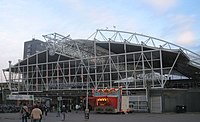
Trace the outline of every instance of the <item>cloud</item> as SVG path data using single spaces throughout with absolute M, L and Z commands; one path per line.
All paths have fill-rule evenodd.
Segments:
M 180 33 L 177 38 L 176 43 L 183 45 L 187 45 L 187 46 L 195 44 L 194 43 L 195 36 L 193 32 L 194 31 L 189 30 L 185 30 L 181 32 Z
M 173 32 L 175 34 L 176 40 L 175 42 L 178 44 L 180 44 L 186 46 L 192 46 L 194 44 L 195 40 L 195 32 L 193 28 L 194 24 L 196 20 L 194 15 L 170 15 L 169 18 L 171 21 L 169 22 L 173 23 L 170 25 L 172 25 L 169 31 Z
M 188 29 L 192 27 L 194 22 L 197 21 L 195 19 L 195 15 L 185 15 L 179 14 L 177 15 L 169 15 L 170 20 L 178 26 L 182 27 L 184 29 Z
M 60 0 L 60 1 L 70 8 L 71 9 L 72 9 L 79 12 L 83 10 L 84 8 L 84 2 L 81 0 Z
M 153 9 L 158 10 L 160 12 L 164 12 L 175 6 L 176 6 L 178 0 L 143 0 L 146 4 L 150 5 Z
M 89 23 L 90 25 L 91 26 L 85 25 L 88 28 L 84 27 L 86 29 L 87 29 L 92 27 L 96 29 L 106 29 L 107 26 L 109 30 L 110 29 L 113 29 L 113 26 L 116 26 L 117 29 L 125 29 L 129 30 L 135 28 L 136 28 L 136 19 L 133 19 L 132 16 L 133 12 L 131 15 L 126 15 L 130 13 L 126 13 L 121 11 L 116 11 L 114 6 L 104 1 L 100 2 L 88 3 L 88 1 L 84 2 L 80 0 L 76 1 L 72 0 L 66 1 L 63 0 L 63 2 L 68 9 L 68 7 L 72 8 L 73 12 L 75 12 L 74 14 L 80 17 L 80 16 L 83 18 L 79 18 L 81 19 L 81 24 L 79 19 L 79 24 L 83 27 L 84 23 Z M 79 27 L 80 29 L 80 26 Z

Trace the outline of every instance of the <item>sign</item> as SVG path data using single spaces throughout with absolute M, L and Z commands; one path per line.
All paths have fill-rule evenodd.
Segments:
M 83 83 L 79 82 L 80 83 L 62 83 L 56 84 L 58 83 L 53 83 L 49 84 L 49 89 L 59 89 L 57 88 L 62 89 L 67 89 L 77 87 L 86 87 L 87 85 L 87 83 Z
M 57 97 L 57 100 L 60 101 L 62 100 L 62 97 Z
M 34 100 L 34 95 L 7 95 L 6 98 L 8 100 Z

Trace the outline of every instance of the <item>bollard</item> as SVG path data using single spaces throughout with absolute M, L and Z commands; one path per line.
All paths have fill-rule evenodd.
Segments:
M 85 119 L 88 120 L 89 118 L 89 109 L 85 109 Z

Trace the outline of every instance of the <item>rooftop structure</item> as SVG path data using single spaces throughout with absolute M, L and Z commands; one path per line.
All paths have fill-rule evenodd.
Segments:
M 122 86 L 123 90 L 147 89 L 147 85 L 151 88 L 167 88 L 165 87 L 174 88 L 173 81 L 182 80 L 186 81 L 187 87 L 191 87 L 190 82 L 198 85 L 200 69 L 200 55 L 197 54 L 189 50 L 169 42 L 146 35 L 122 31 L 112 30 L 103 30 L 99 29 L 87 39 L 72 39 L 69 34 L 67 37 L 57 33 L 48 34 L 43 36 L 46 41 L 46 50 L 37 52 L 13 65 L 9 68 L 4 70 L 4 72 L 10 72 L 12 75 L 9 82 L 9 78 L 6 78 L 12 88 L 12 83 L 20 82 L 21 86 L 16 86 L 18 92 L 39 92 L 53 90 L 60 90 L 64 89 L 69 90 L 84 90 L 88 80 L 90 88 L 95 88 L 95 89 L 108 87 L 109 88 Z

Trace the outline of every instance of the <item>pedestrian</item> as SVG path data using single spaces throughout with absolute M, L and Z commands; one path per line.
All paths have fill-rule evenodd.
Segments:
M 31 118 L 32 122 L 41 122 L 42 118 L 42 111 L 40 110 L 38 105 L 35 105 L 31 113 Z
M 76 108 L 76 113 L 78 113 L 78 109 L 81 107 L 77 104 L 76 103 L 75 110 Z
M 45 105 L 42 104 L 38 105 L 38 106 L 41 111 L 42 111 L 42 115 L 44 115 L 44 106 Z
M 48 111 L 48 107 L 45 105 L 44 104 L 45 116 L 47 116 Z
M 57 106 L 57 116 L 55 117 L 60 117 L 61 107 L 59 106 Z
M 67 109 L 64 104 L 61 109 L 62 117 L 62 121 L 66 120 L 65 119 L 65 116 L 67 112 Z
M 22 119 L 22 122 L 27 122 L 27 119 L 29 114 L 28 107 L 27 108 L 26 103 L 24 103 L 20 111 Z

